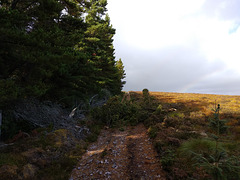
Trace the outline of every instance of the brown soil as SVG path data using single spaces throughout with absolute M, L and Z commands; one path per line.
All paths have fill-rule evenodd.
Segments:
M 146 128 L 141 124 L 135 127 L 127 127 L 124 131 L 114 130 L 103 130 L 100 135 L 97 142 L 90 145 L 87 151 L 83 156 L 76 167 L 72 172 L 70 180 L 85 179 L 110 179 L 133 180 L 138 180 L 161 179 L 165 180 L 165 175 L 162 169 L 151 141 L 148 137 Z

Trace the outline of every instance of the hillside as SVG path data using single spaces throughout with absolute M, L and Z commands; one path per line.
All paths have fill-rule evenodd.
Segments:
M 66 129 L 55 130 L 50 128 L 34 130 L 26 136 L 20 136 L 16 138 L 12 145 L 5 146 L 0 148 L 0 175 L 6 179 L 95 179 L 150 179 L 234 179 L 239 179 L 240 135 L 240 109 L 239 102 L 240 96 L 232 96 L 201 94 L 150 92 L 145 88 L 142 92 L 131 92 L 112 97 L 101 107 L 94 107 L 85 114 L 85 118 L 77 120 L 75 126 L 85 128 L 85 135 L 78 139 Z

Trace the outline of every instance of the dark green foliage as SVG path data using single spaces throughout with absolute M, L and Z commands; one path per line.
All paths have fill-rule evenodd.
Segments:
M 205 145 L 205 147 L 203 151 L 199 151 L 201 146 L 201 143 L 193 143 L 197 140 L 191 142 L 194 142 L 192 143 L 187 142 L 183 147 L 182 145 L 182 150 L 185 154 L 189 154 L 192 158 L 192 161 L 195 162 L 195 166 L 200 167 L 201 167 L 210 175 L 211 175 L 214 180 L 236 179 L 240 179 L 240 167 L 239 158 L 234 156 L 229 156 L 226 151 L 226 150 L 221 147 L 220 140 L 221 136 L 219 136 L 225 132 L 226 132 L 227 127 L 225 125 L 225 121 L 221 121 L 219 117 L 220 105 L 218 105 L 214 110 L 213 119 L 210 120 L 210 125 L 211 129 L 214 133 L 212 137 L 214 141 L 207 143 L 205 143 L 209 141 L 202 141 L 204 142 L 202 148 L 202 150 Z
M 164 151 L 163 150 L 164 143 L 160 141 L 158 141 L 154 143 L 154 146 L 157 151 L 158 154 L 160 154 Z
M 160 106 L 159 104 L 154 113 L 156 115 L 161 115 L 163 111 L 162 107 L 161 103 Z
M 184 142 L 179 149 L 180 155 L 184 157 L 186 157 L 190 159 L 194 157 L 194 154 L 203 154 L 203 156 L 207 158 L 209 155 L 210 154 L 214 153 L 215 151 L 216 142 L 211 140 L 205 139 L 191 139 L 191 140 Z
M 142 90 L 143 97 L 145 104 L 149 105 L 148 104 L 150 103 L 150 99 L 149 90 L 145 88 L 145 89 Z
M 150 126 L 148 130 L 149 137 L 152 139 L 154 139 L 157 135 L 157 133 L 159 129 L 158 128 L 154 126 Z
M 167 150 L 163 152 L 163 155 L 160 161 L 162 166 L 165 171 L 169 171 L 171 170 L 171 166 L 172 166 L 175 160 L 175 157 L 176 155 L 174 151 L 170 149 L 167 149 Z
M 91 1 L 50 0 L 24 1 L 13 1 L 7 0 L 1 1 L 0 12 L 0 107 L 4 107 L 19 99 L 33 97 L 40 99 L 50 99 L 72 105 L 76 100 L 78 101 L 98 92 L 103 88 L 107 89 L 114 94 L 120 93 L 123 83 L 121 80 L 124 76 L 123 66 L 121 60 L 115 61 L 113 45 L 113 38 L 115 31 L 110 24 L 110 19 L 106 14 L 106 10 L 107 0 Z
M 115 29 L 111 26 L 109 17 L 106 13 L 107 0 L 90 1 L 78 0 L 74 1 L 70 0 L 38 0 L 34 1 L 30 0 L 21 1 L 15 0 L 5 0 L 0 2 L 0 108 L 3 112 L 7 109 L 14 109 L 14 103 L 19 100 L 31 98 L 42 100 L 49 100 L 58 102 L 68 107 L 78 104 L 93 95 L 99 93 L 102 89 L 106 89 L 114 95 L 120 93 L 124 82 L 121 81 L 125 76 L 123 62 L 115 60 L 113 44 L 113 37 L 115 33 Z M 19 121 L 9 118 L 3 115 L 3 138 L 10 138 L 20 130 L 28 129 L 29 125 Z
M 31 124 L 28 122 L 22 119 L 17 120 L 13 118 L 12 113 L 9 111 L 4 111 L 3 113 L 4 119 L 2 123 L 1 130 L 2 131 L 1 138 L 2 140 L 6 140 L 13 137 L 15 135 L 19 133 L 19 131 L 27 132 L 27 133 L 34 129 L 35 127 Z
M 234 156 L 228 157 L 225 151 L 218 151 L 215 153 L 208 156 L 210 157 L 206 158 L 201 155 L 203 154 L 194 154 L 194 156 L 193 161 L 194 159 L 197 163 L 196 162 L 195 166 L 202 167 L 211 175 L 214 180 L 232 180 L 239 179 L 240 177 L 240 173 L 239 175 L 240 169 L 240 167 L 239 158 L 238 158 Z
M 187 130 L 183 131 L 177 132 L 175 134 L 176 137 L 183 140 L 187 140 L 193 138 L 193 139 L 197 139 L 201 137 L 201 135 L 197 133 L 191 132 Z
M 121 98 L 119 96 L 115 96 L 111 98 L 110 98 L 106 104 L 101 107 L 98 107 L 92 110 L 92 114 L 93 118 L 109 126 L 117 126 L 124 125 L 128 123 L 135 125 L 138 121 L 137 117 L 139 108 L 136 104 L 128 102 L 121 102 Z
M 173 112 L 172 112 L 168 114 L 168 117 L 172 118 L 176 118 L 183 119 L 184 118 L 184 114 L 180 112 L 175 112 L 177 111 Z
M 149 96 L 149 90 L 145 88 L 145 89 L 142 90 L 143 96 L 144 98 L 148 98 Z
M 148 125 L 148 121 L 147 123 L 149 117 L 151 114 L 146 110 L 142 109 L 139 113 L 138 118 L 140 123 L 141 122 L 146 122 Z
M 226 120 L 224 120 L 220 119 L 219 114 L 220 109 L 220 105 L 218 103 L 218 107 L 212 110 L 214 111 L 213 118 L 209 120 L 209 125 L 211 129 L 214 133 L 216 135 L 218 135 L 226 133 L 228 128 L 225 124 L 226 124 Z
M 121 59 L 121 58 L 116 62 L 116 66 L 118 70 L 119 81 L 120 80 L 121 80 L 125 78 L 126 76 L 126 72 L 125 74 L 123 63 Z M 123 87 L 123 85 L 127 82 L 123 81 L 118 82 L 122 85 L 120 86 Z
M 99 135 L 102 128 L 102 124 L 101 122 L 99 123 L 100 122 L 97 123 L 93 122 L 93 124 L 89 125 L 90 130 L 91 134 L 88 136 L 87 137 L 87 141 L 89 142 L 93 142 L 97 141 L 98 135 Z
M 87 24 L 87 28 L 84 34 L 85 36 L 83 41 L 81 45 L 82 45 L 81 50 L 86 53 L 90 54 L 89 63 L 93 66 L 94 70 L 93 74 L 95 79 L 95 81 L 100 88 L 109 89 L 112 94 L 120 94 L 122 86 L 124 82 L 121 82 L 121 80 L 125 75 L 123 68 L 122 61 L 120 60 L 116 62 L 114 57 L 113 38 L 114 33 L 115 35 L 115 30 L 110 24 L 110 19 L 106 11 L 107 0 L 90 0 L 85 7 L 85 11 L 87 15 L 85 19 Z

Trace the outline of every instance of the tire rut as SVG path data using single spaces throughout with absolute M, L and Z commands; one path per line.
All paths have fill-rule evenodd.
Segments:
M 76 168 L 72 172 L 71 176 L 69 180 L 96 179 L 111 179 L 130 180 L 141 179 L 139 180 L 152 179 L 165 179 L 164 176 L 165 176 L 162 170 L 159 162 L 156 158 L 157 155 L 147 134 L 144 126 L 141 124 L 135 127 L 128 127 L 124 132 L 117 130 L 113 131 L 107 130 L 103 130 L 100 135 L 97 142 L 90 145 L 87 151 L 79 162 Z
M 131 131 L 128 137 L 128 152 L 130 160 L 129 165 L 129 170 L 128 174 L 130 175 L 130 179 L 134 180 L 159 179 L 165 179 L 163 171 L 161 169 L 160 163 L 158 159 L 156 158 L 157 154 L 155 151 L 151 141 L 148 137 L 145 127 L 141 124 L 140 124 Z

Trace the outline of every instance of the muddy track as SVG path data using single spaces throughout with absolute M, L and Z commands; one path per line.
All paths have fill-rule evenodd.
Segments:
M 130 180 L 134 180 L 161 179 L 165 179 L 165 176 L 162 170 L 158 159 L 156 158 L 157 154 L 154 150 L 153 146 L 147 134 L 144 126 L 141 124 L 135 127 L 129 127 L 124 131 L 114 130 L 103 130 L 100 135 L 97 142 L 90 145 L 87 151 L 79 162 L 77 166 L 72 172 L 70 180 L 95 179 L 113 179 Z

